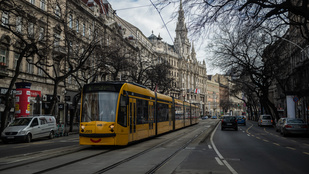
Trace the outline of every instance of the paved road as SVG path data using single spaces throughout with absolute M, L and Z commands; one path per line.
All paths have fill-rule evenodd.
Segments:
M 267 174 L 267 173 L 271 174 L 276 173 L 285 174 L 298 173 L 296 174 L 308 173 L 309 169 L 308 163 L 309 159 L 309 138 L 301 136 L 288 137 L 286 138 L 277 133 L 273 127 L 258 127 L 256 122 L 250 122 L 250 120 L 246 126 L 240 126 L 239 131 L 228 130 L 226 131 L 222 131 L 218 129 L 214 135 L 213 141 L 219 152 L 232 168 L 238 173 L 243 173 L 258 174 L 262 173 Z
M 178 134 L 184 131 L 190 133 L 197 129 L 201 130 L 205 130 L 200 137 L 199 137 L 187 147 L 181 151 L 170 161 L 159 169 L 156 173 L 171 173 L 175 174 L 190 173 L 232 173 L 236 174 L 257 173 L 307 173 L 308 168 L 307 164 L 309 160 L 309 137 L 296 136 L 294 137 L 283 137 L 271 127 L 258 127 L 256 122 L 248 121 L 247 126 L 239 126 L 239 131 L 230 130 L 220 131 L 220 124 L 212 134 L 211 131 L 219 120 L 213 119 L 201 120 L 197 126 L 187 128 L 183 130 L 176 132 Z M 0 144 L 0 161 L 6 162 L 13 159 L 11 157 L 6 159 L 6 156 L 24 157 L 27 153 L 27 156 L 33 153 L 33 158 L 37 158 L 39 152 L 44 156 L 45 153 L 61 151 L 61 149 L 66 151 L 74 148 L 87 147 L 78 145 L 78 134 L 57 138 L 51 140 L 45 139 L 39 140 L 29 143 Z M 118 150 L 113 153 L 92 158 L 96 160 L 102 157 L 102 162 L 107 162 L 106 159 L 117 161 L 117 158 L 122 157 L 137 150 L 141 150 L 143 146 L 174 137 L 175 133 L 173 133 Z M 67 156 L 56 158 L 54 159 L 55 163 L 64 163 L 82 157 L 77 155 L 83 155 L 91 153 L 97 153 L 105 149 L 86 149 Z M 141 161 L 133 161 L 142 166 L 153 164 L 155 155 L 150 157 L 142 156 L 145 159 Z M 74 168 L 59 168 L 60 173 L 68 170 L 74 172 L 80 173 L 75 164 Z M 174 149 L 173 143 L 159 148 L 155 151 L 165 151 L 169 149 Z M 97 162 L 83 161 L 81 167 L 84 165 L 97 164 Z M 162 157 L 161 153 L 156 153 L 158 159 Z M 125 153 L 121 155 L 115 155 L 115 153 Z M 40 163 L 47 165 L 44 160 Z M 115 170 L 122 170 L 121 166 Z M 127 166 L 125 172 L 129 169 L 127 164 Z M 16 162 L 20 159 L 16 157 Z M 48 161 L 49 165 L 52 162 Z M 54 170 L 49 173 L 54 173 Z M 175 143 L 180 141 L 178 139 Z M 132 165 L 134 167 L 139 165 Z

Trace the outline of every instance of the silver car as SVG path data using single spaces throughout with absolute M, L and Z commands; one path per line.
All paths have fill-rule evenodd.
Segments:
M 281 129 L 281 133 L 284 137 L 285 136 L 289 134 L 307 134 L 308 132 L 308 126 L 302 119 L 298 118 L 287 118 L 284 122 L 282 127 Z
M 272 126 L 273 122 L 272 117 L 269 115 L 260 115 L 258 122 L 258 126 Z
M 280 118 L 276 124 L 276 132 L 281 132 L 281 129 L 283 125 L 285 120 L 287 119 L 285 118 Z

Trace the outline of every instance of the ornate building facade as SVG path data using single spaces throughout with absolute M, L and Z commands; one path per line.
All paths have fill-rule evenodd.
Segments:
M 74 99 L 83 84 L 93 81 L 111 80 L 108 75 L 91 77 L 92 71 L 98 71 L 102 70 L 97 64 L 99 57 L 95 54 L 91 54 L 86 64 L 86 68 L 74 72 L 75 79 L 71 74 L 59 81 L 57 88 L 54 88 L 56 78 L 60 77 L 77 65 L 70 67 L 67 60 L 73 57 L 78 58 L 82 58 L 88 46 L 95 42 L 98 47 L 107 48 L 117 42 L 122 42 L 126 50 L 130 49 L 137 50 L 144 55 L 140 57 L 148 59 L 154 62 L 167 61 L 172 67 L 169 75 L 175 79 L 174 84 L 174 90 L 168 93 L 176 98 L 183 99 L 200 105 L 203 116 L 205 112 L 206 88 L 207 77 L 205 60 L 201 63 L 197 61 L 193 44 L 191 44 L 187 36 L 188 32 L 185 23 L 184 13 L 182 7 L 182 1 L 180 4 L 179 14 L 174 45 L 170 45 L 162 41 L 162 39 L 153 35 L 147 37 L 136 27 L 117 16 L 107 0 L 102 1 L 96 0 L 65 0 L 31 1 L 27 0 L 15 1 L 6 1 L 13 2 L 20 8 L 28 12 L 27 15 L 19 16 L 3 9 L 0 10 L 2 21 L 0 31 L 0 51 L 1 55 L 0 64 L 0 76 L 1 80 L 0 89 L 0 97 L 3 99 L 16 72 L 16 66 L 19 57 L 21 57 L 20 73 L 16 78 L 16 82 L 21 82 L 23 81 L 31 83 L 31 96 L 30 101 L 29 114 L 47 114 L 50 108 L 49 104 L 51 100 L 52 95 L 56 93 L 58 98 L 60 122 L 63 122 L 69 118 L 70 112 L 77 109 L 72 104 L 78 105 Z M 33 42 L 40 49 L 45 52 L 40 51 L 27 57 L 23 57 L 19 56 L 19 52 L 22 46 L 18 40 L 19 33 L 25 41 Z M 1 117 L 5 107 L 2 99 L 0 105 L 0 117 Z M 11 109 L 11 116 L 14 117 L 14 105 Z M 124 80 L 121 73 L 117 80 Z M 16 89 L 14 85 L 13 91 Z M 41 59 L 43 55 L 44 60 Z
M 159 58 L 164 60 L 168 62 L 172 67 L 170 75 L 175 81 L 173 85 L 175 87 L 174 90 L 169 92 L 171 96 L 174 96 L 175 98 L 184 99 L 187 101 L 200 105 L 201 111 L 201 115 L 206 115 L 207 85 L 207 74 L 206 65 L 205 61 L 199 62 L 196 57 L 196 53 L 194 48 L 194 44 L 189 41 L 188 36 L 188 30 L 186 26 L 183 8 L 182 5 L 182 0 L 180 3 L 178 14 L 178 20 L 176 28 L 176 36 L 173 45 L 163 42 L 161 37 L 153 34 L 147 38 L 151 41 L 154 50 L 157 54 Z

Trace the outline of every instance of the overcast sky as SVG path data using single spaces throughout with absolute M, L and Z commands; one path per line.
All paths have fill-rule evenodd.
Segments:
M 176 35 L 175 32 L 176 25 L 178 18 L 178 14 L 176 18 L 172 19 L 172 14 L 176 12 L 177 13 L 179 9 L 179 4 L 175 4 L 171 3 L 167 6 L 162 9 L 159 9 L 159 12 L 156 9 L 151 3 L 150 0 L 108 0 L 112 6 L 113 9 L 116 10 L 117 15 L 127 21 L 141 30 L 146 37 L 149 37 L 153 32 L 157 37 L 160 33 L 161 38 L 163 38 L 163 41 L 173 45 L 173 42 Z M 206 44 L 202 45 L 194 42 L 194 46 L 197 54 L 197 60 L 201 62 L 206 58 L 205 48 Z M 207 74 L 213 74 L 219 71 L 211 69 L 206 59 L 207 69 Z M 165 28 L 162 20 L 159 14 L 160 11 L 161 16 L 166 24 L 167 28 Z M 190 42 L 192 42 L 192 40 L 188 35 Z

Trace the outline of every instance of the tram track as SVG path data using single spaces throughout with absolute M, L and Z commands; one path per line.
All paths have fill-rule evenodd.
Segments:
M 94 174 L 101 174 L 113 169 L 123 164 L 131 161 L 151 151 L 176 140 L 177 140 L 185 135 L 185 133 L 164 142 L 151 148 L 150 148 L 139 153 L 129 157 L 114 164 L 104 168 L 98 171 L 93 173 Z M 159 163 L 154 166 L 149 170 L 146 172 L 144 173 L 149 174 L 153 174 L 165 164 L 167 163 L 171 160 L 180 152 L 187 147 L 195 140 L 201 136 L 207 129 L 203 129 L 205 130 L 199 132 L 192 138 L 186 142 L 174 151 L 174 152 Z M 204 139 L 203 137 L 202 140 Z
M 135 160 L 141 160 L 137 158 L 145 158 L 145 156 L 151 156 L 162 150 L 169 151 L 159 160 L 158 160 L 147 169 L 145 173 L 154 173 L 171 160 L 180 152 L 185 149 L 194 141 L 199 138 L 199 141 L 204 140 L 200 137 L 206 130 L 210 131 L 207 126 L 202 129 L 197 129 L 196 126 L 191 126 L 191 128 L 181 129 L 175 132 L 177 134 L 167 134 L 159 136 L 150 140 L 132 144 L 125 147 L 111 147 L 101 150 L 101 147 L 95 148 L 92 147 L 84 148 L 68 153 L 59 154 L 54 156 L 41 159 L 34 160 L 0 169 L 1 173 L 17 173 L 26 169 L 27 171 L 22 173 L 33 173 L 37 174 L 46 173 L 54 173 L 66 171 L 70 168 L 80 168 L 80 164 L 91 164 L 95 165 L 92 161 L 100 161 L 100 164 L 95 167 L 90 167 L 91 170 L 86 172 L 95 174 L 102 173 L 113 173 L 115 169 L 118 170 L 118 167 L 124 167 L 121 165 L 127 165 Z M 109 161 L 103 160 L 101 159 L 108 159 L 117 155 L 120 158 L 114 158 Z M 51 163 L 42 167 L 42 164 Z M 67 159 L 71 159 L 68 162 Z M 17 170 L 12 170 L 17 168 Z
M 20 155 L 16 156 L 11 156 L 4 158 L 7 160 L 5 161 L 1 161 L 2 165 L 8 165 L 8 167 L 5 167 L 1 168 L 0 166 L 0 172 L 14 168 L 25 166 L 29 164 L 35 163 L 37 162 L 46 161 L 55 158 L 67 155 L 81 151 L 87 148 L 80 148 L 80 146 L 77 146 L 79 147 L 67 149 L 63 150 L 63 149 L 58 151 L 58 149 L 54 149 L 48 152 L 43 151 L 30 154 L 25 154 L 21 157 Z M 44 155 L 46 157 L 38 158 Z M 9 165 L 13 163 L 15 164 L 11 165 Z

